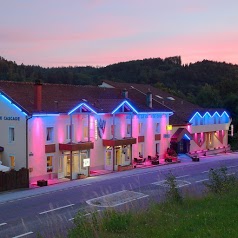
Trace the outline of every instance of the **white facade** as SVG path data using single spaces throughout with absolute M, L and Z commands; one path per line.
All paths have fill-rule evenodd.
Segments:
M 4 152 L 0 152 L 1 156 L 2 164 L 9 167 L 13 168 L 17 170 L 27 166 L 26 145 L 26 115 L 18 108 L 13 104 L 5 97 L 0 94 L 0 132 L 1 130 L 0 138 L 0 146 L 4 148 Z

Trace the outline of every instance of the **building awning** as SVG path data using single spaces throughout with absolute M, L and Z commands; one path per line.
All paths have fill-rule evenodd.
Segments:
M 103 146 L 110 146 L 114 147 L 115 146 L 127 145 L 136 144 L 136 138 L 124 138 L 122 139 L 115 139 L 107 140 L 103 140 Z
M 192 134 L 185 128 L 179 128 L 173 135 L 171 138 L 171 141 L 174 142 L 178 142 L 185 136 L 187 139 L 192 140 L 193 138 Z
M 63 144 L 59 144 L 59 150 L 62 151 L 73 151 L 86 150 L 93 149 L 94 147 L 94 143 L 92 142 L 81 142 L 77 143 L 73 143 Z
M 0 145 L 0 152 L 3 152 L 4 151 L 4 147 L 1 147 Z

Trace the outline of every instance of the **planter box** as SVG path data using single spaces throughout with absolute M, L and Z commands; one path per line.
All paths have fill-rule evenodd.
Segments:
M 37 186 L 43 187 L 41 186 L 47 186 L 48 185 L 48 181 L 46 180 L 38 180 L 37 182 Z
M 195 162 L 199 162 L 199 157 L 192 157 L 192 161 Z
M 154 160 L 154 162 L 152 159 L 151 164 L 154 165 L 158 165 L 159 163 L 159 161 L 158 160 Z
M 133 165 L 126 165 L 124 166 L 118 165 L 118 171 L 124 171 L 133 169 Z
M 78 175 L 78 179 L 85 179 L 87 176 L 83 174 L 79 174 L 81 175 Z

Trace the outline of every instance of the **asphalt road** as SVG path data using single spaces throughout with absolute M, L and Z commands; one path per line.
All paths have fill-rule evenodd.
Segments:
M 152 202 L 159 202 L 165 199 L 166 187 L 162 186 L 164 181 L 170 172 L 173 174 L 184 193 L 200 196 L 204 190 L 204 182 L 208 180 L 208 175 L 211 168 L 215 169 L 224 166 L 228 168 L 228 173 L 231 174 L 238 171 L 238 154 L 228 155 L 215 157 L 199 162 L 189 162 L 145 169 L 139 169 L 95 177 L 85 179 L 83 183 L 69 182 L 65 185 L 55 185 L 54 189 L 51 188 L 37 189 L 29 194 L 25 191 L 24 195 L 20 196 L 23 192 L 19 191 L 9 193 L 9 198 L 2 202 L 0 194 L 0 237 L 36 237 L 41 234 L 45 237 L 53 237 L 59 234 L 66 237 L 68 227 L 73 225 L 74 216 L 80 211 L 87 216 L 94 211 L 102 211 L 107 208 L 100 204 L 100 197 L 108 195 L 112 196 L 117 209 L 131 209 L 141 207 L 145 207 Z M 128 198 L 124 199 L 119 196 L 125 196 L 126 192 L 120 195 L 120 191 L 128 191 Z M 87 200 L 99 199 L 96 204 Z M 133 200 L 130 202 L 130 195 Z M 8 195 L 2 194 L 6 197 Z

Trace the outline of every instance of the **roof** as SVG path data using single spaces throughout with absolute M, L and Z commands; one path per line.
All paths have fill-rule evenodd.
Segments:
M 170 118 L 170 124 L 175 125 L 184 125 L 189 124 L 189 121 L 196 112 L 200 112 L 202 114 L 206 114 L 204 113 L 208 112 L 212 114 L 217 111 L 219 113 L 225 112 L 224 111 L 224 109 L 213 109 L 203 108 L 171 94 L 160 89 L 147 84 L 124 83 L 113 82 L 108 80 L 104 80 L 104 84 L 102 84 L 106 86 L 109 85 L 119 89 L 133 89 L 141 93 L 142 94 L 148 93 L 148 89 L 152 93 L 153 97 L 153 104 L 157 102 L 166 107 L 174 112 L 174 113 Z
M 85 103 L 98 113 L 110 113 L 121 103 L 125 100 L 122 94 L 122 90 L 119 88 L 102 88 L 95 86 L 67 85 L 65 84 L 42 84 L 42 109 L 41 113 L 67 113 L 81 103 Z M 30 114 L 37 112 L 34 103 L 34 90 L 35 84 L 30 82 L 22 82 L 0 81 L 0 92 L 2 92 L 20 107 Z M 128 101 L 139 112 L 171 112 L 171 110 L 158 102 L 153 104 L 153 108 L 148 107 L 146 104 L 146 96 L 134 89 L 130 89 Z

